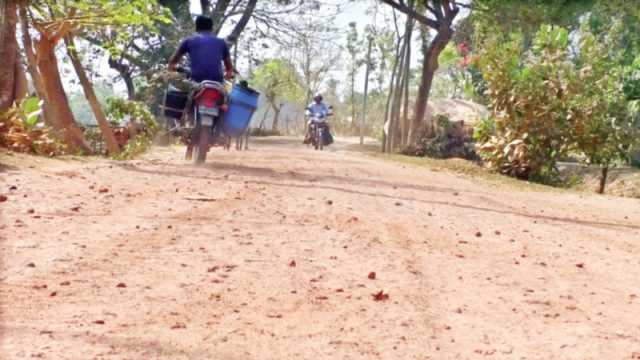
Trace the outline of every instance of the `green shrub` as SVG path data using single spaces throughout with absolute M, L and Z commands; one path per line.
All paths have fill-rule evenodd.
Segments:
M 115 158 L 121 160 L 130 159 L 146 151 L 151 145 L 155 136 L 159 129 L 154 117 L 143 102 L 131 101 L 121 98 L 111 97 L 107 101 L 106 113 L 110 122 L 121 126 L 128 120 L 129 126 L 135 128 L 137 134 L 134 138 L 129 140 L 126 144 L 123 149 Z
M 461 123 L 452 123 L 446 115 L 435 115 L 436 132 L 434 137 L 427 130 L 421 135 L 415 143 L 402 150 L 402 153 L 406 155 L 442 159 L 453 158 L 455 157 L 470 160 L 477 160 L 477 156 L 471 132 Z
M 250 131 L 250 135 L 254 137 L 263 137 L 276 136 L 280 136 L 283 134 L 278 130 L 267 129 L 261 128 L 252 128 Z
M 572 152 L 582 155 L 588 163 L 597 164 L 605 168 L 628 157 L 629 151 L 638 139 L 637 129 L 633 125 L 634 118 L 629 106 L 628 96 L 623 89 L 625 68 L 617 64 L 615 54 L 588 32 L 583 31 L 577 57 L 569 52 L 569 33 L 561 28 L 543 26 L 535 37 L 532 49 L 525 53 L 521 36 L 514 36 L 509 42 L 497 36 L 488 40 L 483 49 L 479 60 L 487 86 L 487 93 L 493 109 L 493 119 L 484 121 L 477 125 L 475 136 L 479 143 L 479 153 L 489 166 L 503 173 L 521 178 L 551 183 L 558 180 L 557 161 Z

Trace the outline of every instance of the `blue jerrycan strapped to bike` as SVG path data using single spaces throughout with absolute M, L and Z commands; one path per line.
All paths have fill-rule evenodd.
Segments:
M 253 114 L 256 110 L 258 106 L 258 101 L 260 94 L 256 91 L 247 86 L 245 82 L 243 82 L 234 84 L 229 96 L 228 109 L 224 116 L 223 130 L 228 135 L 232 137 L 241 136 L 245 132 L 249 125 Z

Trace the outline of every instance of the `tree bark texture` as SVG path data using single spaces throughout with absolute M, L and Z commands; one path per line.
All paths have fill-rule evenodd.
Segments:
M 19 66 L 19 57 L 18 44 L 16 40 L 17 9 L 15 0 L 4 0 L 0 6 L 0 58 L 2 62 L 2 67 L 0 67 L 0 112 L 5 111 L 12 106 L 18 97 L 25 94 L 16 94 L 17 86 L 17 70 Z
M 86 143 L 83 133 L 77 124 L 74 116 L 71 110 L 62 82 L 55 52 L 55 48 L 60 36 L 51 36 L 46 33 L 40 33 L 40 38 L 36 43 L 36 57 L 37 67 L 42 80 L 43 90 L 46 95 L 45 97 L 47 117 L 57 133 L 66 143 L 72 151 L 82 150 L 88 153 L 92 152 L 90 146 Z
M 75 46 L 75 45 L 72 35 L 68 34 L 64 39 L 68 55 L 70 59 L 83 89 L 86 98 L 91 108 L 102 134 L 102 136 L 106 144 L 108 153 L 114 155 L 120 152 L 120 147 L 109 124 L 106 116 L 99 102 L 90 79 L 87 75 Z

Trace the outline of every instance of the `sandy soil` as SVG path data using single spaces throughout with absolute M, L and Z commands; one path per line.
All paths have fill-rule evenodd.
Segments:
M 3 155 L 0 160 L 14 164 L 0 168 L 0 193 L 9 198 L 0 204 L 1 359 L 92 359 L 640 359 L 640 200 L 537 191 L 486 184 L 479 180 L 371 158 L 335 147 L 322 154 L 280 138 L 254 143 L 250 152 L 213 150 L 206 167 L 197 168 L 183 162 L 179 148 L 156 149 L 144 159 L 130 162 L 41 160 Z

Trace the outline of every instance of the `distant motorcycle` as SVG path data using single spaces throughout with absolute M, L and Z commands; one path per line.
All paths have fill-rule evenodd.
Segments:
M 315 115 L 310 117 L 310 128 L 311 144 L 314 146 L 315 150 L 319 150 L 322 151 L 326 145 L 329 145 L 326 140 L 328 131 L 328 125 L 325 117 Z

